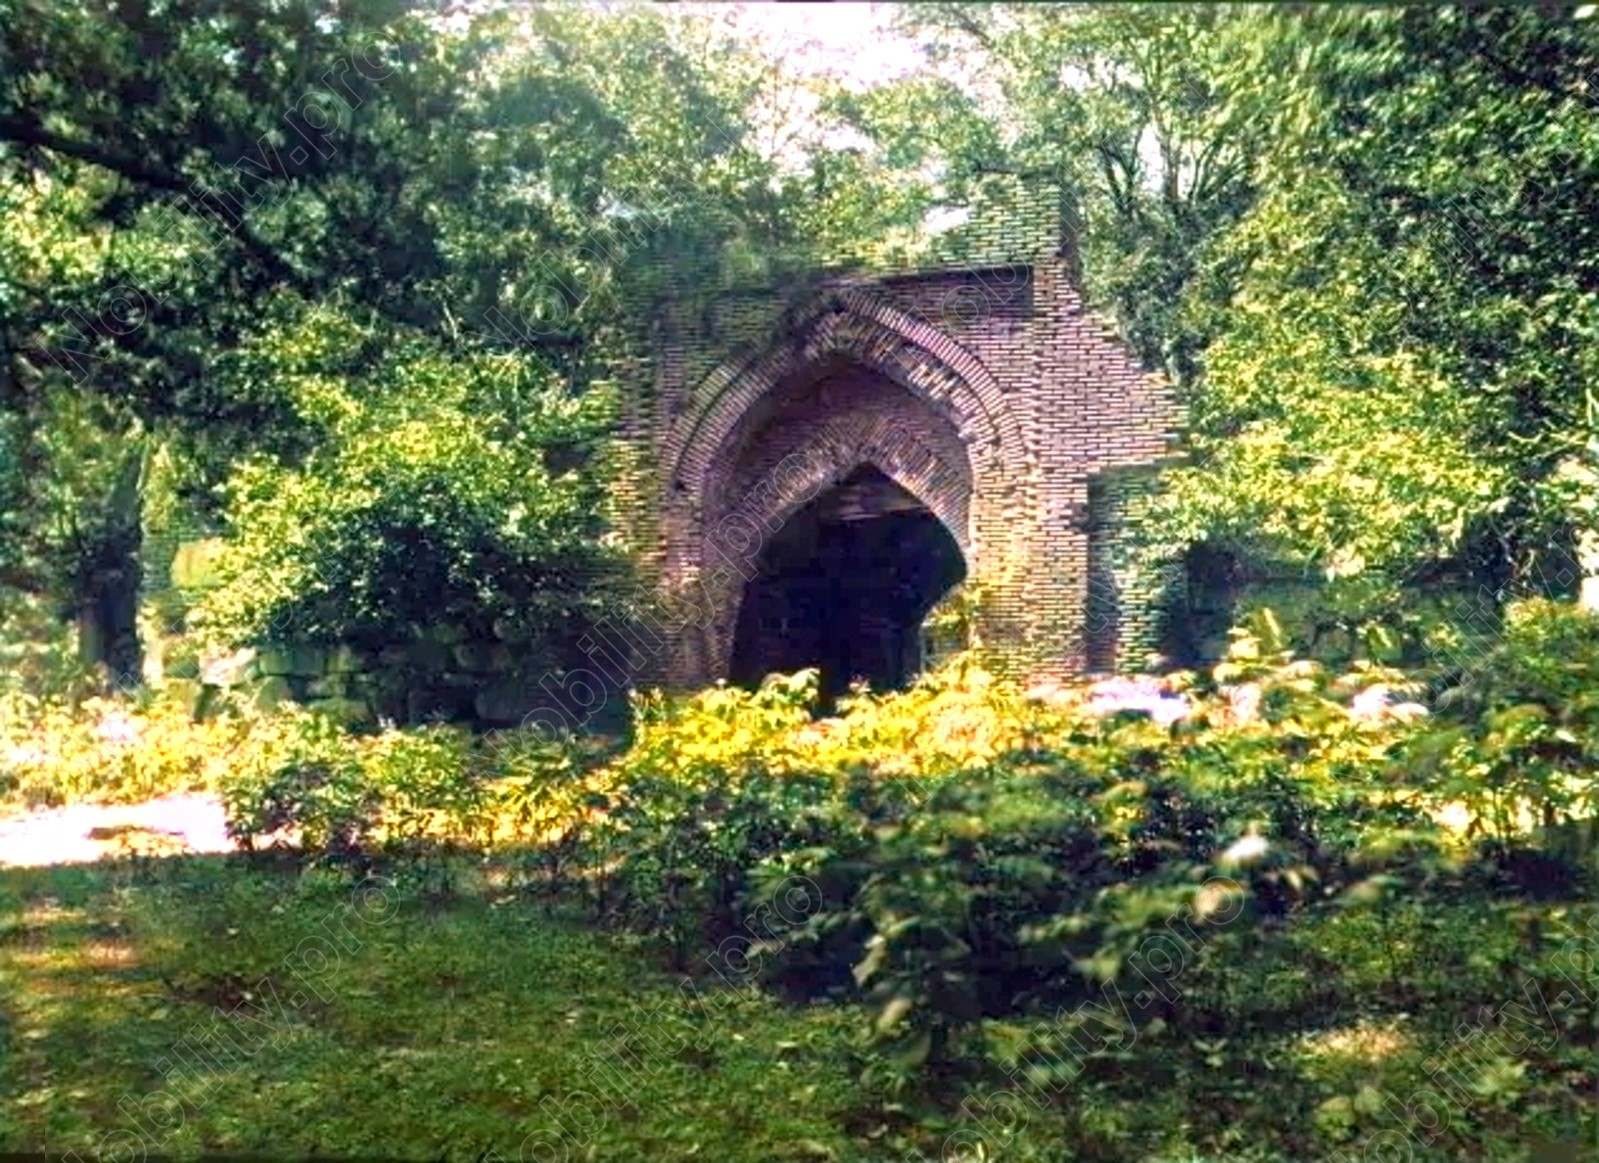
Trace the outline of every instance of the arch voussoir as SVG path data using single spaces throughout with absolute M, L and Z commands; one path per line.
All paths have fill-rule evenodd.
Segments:
M 995 377 L 974 355 L 928 323 L 879 302 L 859 290 L 837 293 L 796 319 L 788 336 L 762 353 L 727 362 L 706 375 L 689 394 L 690 403 L 662 445 L 669 479 L 690 490 L 748 410 L 783 384 L 839 360 L 861 365 L 900 384 L 941 412 L 974 444 L 986 441 L 1001 451 L 998 466 L 1025 463 L 1027 450 L 1023 434 Z

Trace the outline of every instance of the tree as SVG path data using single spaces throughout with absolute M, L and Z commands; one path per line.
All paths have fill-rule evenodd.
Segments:
M 746 143 L 743 73 L 724 81 L 682 22 L 653 13 L 600 14 L 558 9 L 493 10 L 460 21 L 419 5 L 367 0 L 332 8 L 306 0 L 268 6 L 210 0 L 117 4 L 0 0 L 0 195 L 29 213 L 6 227 L 31 232 L 16 261 L 0 257 L 0 400 L 18 448 L 50 432 L 61 400 L 96 418 L 98 437 L 145 457 L 157 446 L 174 451 L 188 496 L 215 511 L 220 488 L 241 458 L 264 455 L 287 471 L 323 471 L 336 463 L 324 446 L 346 439 L 329 407 L 362 409 L 351 388 L 394 389 L 390 352 L 424 350 L 430 359 L 503 357 L 519 365 L 511 380 L 579 391 L 605 367 L 608 337 L 625 292 L 662 234 L 685 238 L 712 258 L 728 240 L 772 223 L 772 165 Z M 137 490 L 130 515 L 97 546 L 80 537 L 84 561 L 115 561 L 96 571 L 48 568 L 44 545 L 19 554 L 39 566 L 12 579 L 63 590 L 91 619 L 108 590 L 124 606 L 138 577 Z M 29 485 L 25 505 L 46 518 L 62 497 Z M 98 485 L 72 500 L 76 510 L 99 504 Z M 131 677 L 137 658 L 123 652 L 112 667 Z
M 1236 116 L 1262 121 L 1271 142 L 1256 171 L 1259 204 L 1205 256 L 1207 279 L 1189 304 L 1214 336 L 1193 401 L 1198 465 L 1175 478 L 1178 506 L 1191 520 L 1190 535 L 1240 536 L 1257 547 L 1342 576 L 1373 568 L 1398 581 L 1422 576 L 1442 562 L 1465 561 L 1497 589 L 1539 588 L 1592 519 L 1564 466 L 1585 458 L 1593 436 L 1599 321 L 1599 44 L 1594 23 L 1529 9 L 1300 10 L 1272 14 L 1254 29 L 1261 69 L 1229 86 Z
M 1229 70 L 1241 69 L 1249 41 L 1239 33 L 1249 17 L 1216 6 L 984 6 L 959 4 L 906 9 L 907 26 L 922 37 L 935 73 L 889 86 L 842 106 L 877 143 L 888 163 L 929 176 L 951 194 L 982 174 L 997 171 L 1050 175 L 1069 192 L 1087 293 L 1110 309 L 1140 356 L 1185 382 L 1195 374 L 1194 357 L 1206 337 L 1191 331 L 1177 307 L 1194 277 L 1202 244 L 1235 220 L 1251 200 L 1250 163 L 1259 143 L 1248 120 L 1230 116 L 1221 82 Z
M 360 376 L 331 378 L 318 372 L 314 324 L 287 330 L 278 349 L 277 378 L 327 418 L 327 433 L 296 467 L 263 456 L 244 460 L 230 476 L 226 513 L 233 538 L 221 567 L 224 582 L 201 606 L 201 625 L 222 642 L 272 641 L 343 643 L 372 650 L 409 641 L 416 632 L 442 627 L 480 641 L 499 634 L 520 641 L 572 643 L 604 608 L 606 581 L 621 565 L 602 537 L 604 504 L 599 475 L 585 467 L 607 428 L 610 401 L 599 391 L 573 397 L 560 382 L 504 355 L 484 354 L 467 359 L 420 338 L 378 360 Z

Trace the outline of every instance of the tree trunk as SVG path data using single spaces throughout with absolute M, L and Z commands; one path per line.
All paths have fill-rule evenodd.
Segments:
M 142 648 L 138 631 L 138 610 L 141 578 L 142 510 L 143 486 L 147 456 L 142 448 L 126 458 L 107 500 L 108 519 L 95 565 L 79 595 L 76 616 L 79 660 L 88 665 L 103 664 L 112 690 L 134 690 L 142 681 Z
M 91 666 L 104 662 L 105 646 L 103 628 L 97 615 L 96 604 L 92 601 L 87 601 L 77 609 L 75 618 L 78 660 L 85 665 Z

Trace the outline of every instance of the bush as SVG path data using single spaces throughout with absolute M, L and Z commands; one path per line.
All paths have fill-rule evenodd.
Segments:
M 279 721 L 279 728 L 221 787 L 229 835 L 250 849 L 261 839 L 289 835 L 307 851 L 341 858 L 359 856 L 365 849 L 376 824 L 380 800 L 360 761 L 359 745 L 332 720 L 313 713 L 287 713 Z
M 1592 774 L 1599 761 L 1599 617 L 1571 605 L 1535 599 L 1507 607 L 1503 637 L 1467 665 L 1459 683 L 1439 698 L 1446 715 L 1438 730 L 1419 740 L 1414 752 L 1418 764 L 1441 774 L 1443 792 L 1462 803 L 1469 813 L 1468 834 L 1485 838 L 1503 853 L 1535 826 L 1553 834 L 1599 816 L 1599 784 Z
M 604 740 L 551 741 L 537 731 L 509 731 L 479 738 L 458 727 L 437 725 L 354 735 L 321 713 L 289 707 L 264 722 L 249 750 L 220 783 L 229 832 L 247 847 L 292 845 L 312 861 L 389 861 L 395 873 L 440 892 L 451 887 L 458 856 L 499 847 L 502 851 L 531 850 L 530 864 L 543 872 L 546 888 L 563 885 L 563 837 L 575 850 L 581 824 L 590 810 L 610 802 L 590 772 L 605 752 Z
M 336 436 L 296 468 L 263 459 L 241 467 L 229 482 L 228 547 L 217 567 L 222 584 L 203 597 L 194 621 L 210 638 L 232 644 L 290 640 L 376 647 L 409 640 L 418 627 L 451 625 L 480 640 L 492 637 L 496 621 L 515 625 L 523 640 L 565 633 L 582 614 L 594 612 L 618 560 L 605 546 L 593 445 L 604 420 L 604 398 L 571 399 L 554 386 L 524 384 L 526 374 L 488 358 L 461 363 L 421 350 L 409 364 L 393 360 L 391 393 L 382 404 L 343 398 Z M 484 413 L 506 417 L 500 424 L 484 422 Z
M 1214 918 L 1247 915 L 1251 926 L 1276 925 L 1378 876 L 1420 885 L 1444 870 L 1451 843 L 1423 809 L 1430 789 L 1405 781 L 1396 757 L 1425 720 L 1402 675 L 1364 663 L 1341 677 L 1288 655 L 1268 617 L 1255 632 L 1237 632 L 1228 659 L 1214 674 L 1046 687 L 1024 692 L 958 661 L 896 696 L 855 695 L 837 718 L 814 722 L 815 675 L 776 676 L 755 692 L 720 687 L 680 701 L 650 695 L 640 707 L 636 742 L 605 774 L 605 811 L 578 825 L 601 886 L 596 899 L 608 917 L 662 936 L 685 966 L 689 949 L 718 949 L 703 967 L 875 1003 L 875 1028 L 911 1064 L 939 1060 L 972 1022 L 1091 1003 L 1109 990 L 1154 997 L 1128 1020 L 1171 1020 L 1145 946 L 1177 925 L 1204 936 Z
M 488 789 L 465 731 L 441 725 L 365 736 L 348 734 L 335 720 L 314 712 L 292 710 L 277 716 L 274 729 L 221 785 L 229 833 L 249 848 L 261 841 L 292 842 L 314 859 L 368 861 L 380 853 L 405 858 L 420 867 L 425 879 L 445 872 L 436 857 L 451 844 L 484 839 L 490 830 Z
M 12 692 L 0 695 L 0 798 L 16 799 L 33 806 L 57 805 L 76 799 L 135 801 L 170 793 L 215 788 L 239 757 L 260 720 L 235 714 L 197 722 L 185 700 L 155 691 L 135 697 L 90 698 L 76 703 Z
M 512 731 L 480 739 L 446 726 L 356 736 L 304 709 L 198 724 L 172 718 L 170 747 L 160 704 L 98 706 L 76 721 L 61 707 L 49 735 L 96 757 L 77 781 L 134 795 L 185 765 L 232 752 L 225 766 L 187 775 L 222 787 L 231 832 L 249 847 L 292 837 L 313 860 L 389 860 L 435 889 L 448 887 L 461 849 L 514 853 L 526 888 L 575 893 L 605 919 L 661 939 L 680 965 L 711 971 L 800 993 L 870 1001 L 874 1034 L 897 1051 L 898 1070 L 954 1059 L 977 1049 L 1048 1082 L 1052 1039 L 1077 1037 L 1057 1016 L 1085 1013 L 1114 1057 L 1113 1024 L 1202 1028 L 1201 1016 L 1175 1006 L 1172 974 L 1200 975 L 1215 949 L 1233 958 L 1258 938 L 1345 910 L 1373 909 L 1387 934 L 1396 902 L 1483 886 L 1466 841 L 1437 824 L 1454 796 L 1525 795 L 1519 786 L 1474 785 L 1459 757 L 1505 753 L 1568 781 L 1579 777 L 1593 728 L 1581 716 L 1593 628 L 1560 610 L 1514 619 L 1505 655 L 1487 660 L 1475 691 L 1489 708 L 1540 705 L 1576 739 L 1508 737 L 1495 709 L 1481 727 L 1429 718 L 1406 675 L 1365 662 L 1338 676 L 1288 653 L 1270 616 L 1235 634 L 1227 659 L 1212 672 L 1018 689 L 958 659 L 898 695 L 852 694 L 835 718 L 816 720 L 817 675 L 775 676 L 754 692 L 719 686 L 689 697 L 641 696 L 631 745 L 613 758 L 600 745 Z M 1516 848 L 1488 876 L 1518 880 L 1537 860 Z M 1576 880 L 1543 878 L 1569 894 Z M 1431 748 L 1447 762 L 1418 763 Z
M 583 825 L 591 816 L 607 809 L 610 803 L 603 781 L 590 773 L 606 750 L 603 742 L 581 738 L 570 740 L 552 739 L 539 729 L 496 732 L 485 743 L 490 811 L 490 840 L 509 848 L 519 856 L 526 887 L 538 887 L 553 895 L 568 887 L 568 873 L 583 864 L 590 847 Z

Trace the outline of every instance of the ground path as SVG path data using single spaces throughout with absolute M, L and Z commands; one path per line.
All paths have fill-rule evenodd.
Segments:
M 229 852 L 235 847 L 225 831 L 223 806 L 215 795 L 198 793 L 170 795 L 136 804 L 77 804 L 0 816 L 0 866 L 28 867 L 87 862 L 133 854 L 161 855 Z

